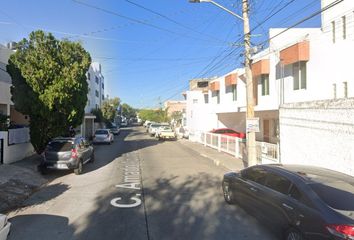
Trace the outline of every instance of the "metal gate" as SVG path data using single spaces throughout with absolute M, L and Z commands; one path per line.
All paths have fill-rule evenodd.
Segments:
M 0 164 L 3 164 L 4 155 L 3 153 L 4 145 L 3 147 L 4 140 L 2 139 L 0 139 Z

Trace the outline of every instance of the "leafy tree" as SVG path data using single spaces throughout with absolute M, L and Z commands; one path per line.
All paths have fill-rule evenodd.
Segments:
M 172 111 L 171 118 L 172 119 L 177 123 L 181 123 L 183 117 L 183 113 L 180 111 L 174 111 L 173 113 Z
M 121 105 L 122 109 L 122 115 L 128 118 L 129 120 L 129 118 L 133 118 L 136 117 L 136 110 L 129 105 L 125 103 Z
M 139 111 L 139 117 L 144 121 L 148 120 L 156 122 L 167 122 L 169 121 L 169 117 L 167 115 L 167 111 L 162 109 L 153 110 L 151 109 L 143 109 Z
M 113 122 L 117 114 L 117 109 L 120 103 L 120 99 L 117 97 L 116 97 L 112 99 L 107 99 L 103 102 L 101 107 L 103 118 L 106 123 L 110 123 Z
M 47 34 L 40 30 L 30 33 L 29 39 L 24 39 L 17 44 L 17 51 L 10 58 L 6 69 L 12 78 L 13 87 L 11 87 L 12 99 L 16 110 L 30 117 L 30 128 L 31 142 L 37 153 L 41 153 L 50 139 L 67 133 L 70 126 L 76 127 L 82 122 L 84 115 L 84 110 L 87 100 L 88 87 L 85 75 L 91 63 L 91 58 L 88 52 L 77 42 L 71 42 L 67 40 L 58 40 L 51 33 Z
M 104 119 L 101 109 L 97 108 L 98 109 L 92 109 L 91 112 L 94 116 L 95 115 L 96 118 L 95 118 L 94 122 L 103 122 L 104 120 Z

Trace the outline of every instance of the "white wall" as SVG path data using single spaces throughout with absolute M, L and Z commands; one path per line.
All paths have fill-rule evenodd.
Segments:
M 92 109 L 95 109 L 97 104 L 99 108 L 100 106 L 101 108 L 102 100 L 102 94 L 104 97 L 104 88 L 102 88 L 102 83 L 104 86 L 104 78 L 101 71 L 101 67 L 100 63 L 96 62 L 92 62 L 90 66 L 88 72 L 90 76 L 90 79 L 87 79 L 89 90 L 87 97 L 88 97 L 88 101 L 86 106 L 85 109 L 85 113 L 90 113 Z M 99 93 L 99 97 L 96 96 L 96 89 Z M 98 83 L 96 83 L 96 76 L 98 79 Z
M 284 105 L 280 110 L 280 154 L 282 163 L 291 163 L 320 166 L 331 169 L 343 172 L 354 176 L 354 98 L 349 99 L 345 99 L 321 101 L 289 104 Z
M 8 146 L 8 132 L 2 131 L 0 133 L 0 139 L 4 139 L 4 156 L 3 154 L 5 164 L 9 164 L 14 162 L 19 161 L 26 157 L 30 156 L 34 153 L 34 149 L 31 143 L 27 143 L 12 145 Z

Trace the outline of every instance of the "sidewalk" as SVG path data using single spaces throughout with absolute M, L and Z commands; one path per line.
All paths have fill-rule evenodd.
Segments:
M 207 147 L 202 144 L 197 142 L 193 142 L 186 139 L 179 139 L 178 142 L 179 142 L 187 147 L 192 149 L 200 154 L 200 155 L 209 159 L 216 165 L 218 166 L 222 166 L 231 171 L 237 171 L 247 167 L 247 163 L 229 154 L 223 152 L 219 152 L 215 149 L 208 147 Z
M 6 164 L 0 165 L 0 213 L 3 213 L 21 205 L 23 201 L 29 197 L 30 195 L 44 184 L 48 182 L 48 180 L 41 176 L 37 170 L 37 165 L 40 163 L 41 157 L 37 155 L 34 155 L 12 164 Z

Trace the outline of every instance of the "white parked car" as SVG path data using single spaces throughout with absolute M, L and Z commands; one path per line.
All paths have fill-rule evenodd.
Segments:
M 93 140 L 93 143 L 103 143 L 112 144 L 110 143 L 114 142 L 114 136 L 109 129 L 97 129 L 95 132 Z
M 160 140 L 170 139 L 175 140 L 177 139 L 176 133 L 174 131 L 170 126 L 163 126 L 162 128 L 161 126 L 156 134 L 156 137 Z
M 11 223 L 7 221 L 7 216 L 5 215 L 0 214 L 0 240 L 6 240 L 10 232 Z

